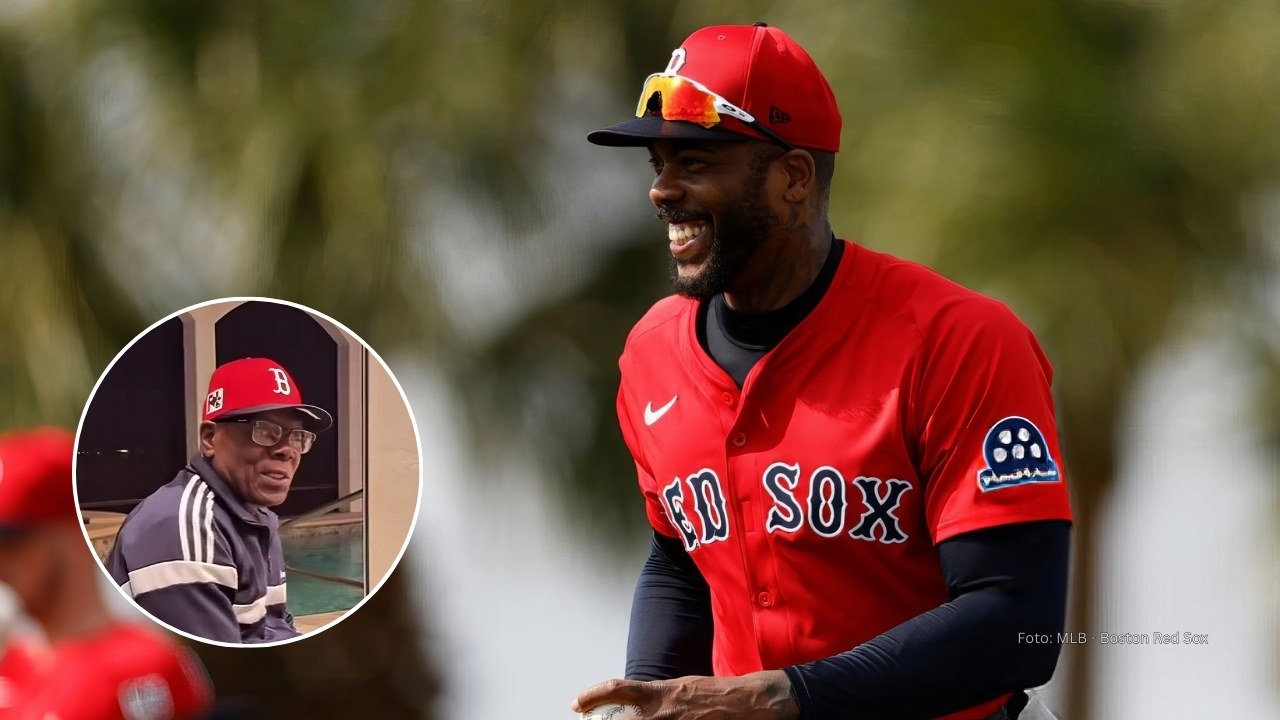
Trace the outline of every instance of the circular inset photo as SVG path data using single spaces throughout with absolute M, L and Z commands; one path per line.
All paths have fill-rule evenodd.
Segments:
M 422 486 L 417 426 L 398 382 L 377 353 L 342 324 L 310 308 L 267 298 L 227 298 L 188 307 L 157 322 L 124 347 L 100 377 L 82 415 L 76 439 L 75 492 L 87 540 L 118 591 L 152 619 L 189 638 L 224 646 L 281 644 L 317 632 L 359 608 L 381 585 L 401 559 L 415 523 Z

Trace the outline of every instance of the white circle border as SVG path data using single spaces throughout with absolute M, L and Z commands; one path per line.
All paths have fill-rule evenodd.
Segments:
M 209 645 L 231 648 L 269 648 L 291 644 L 315 636 L 336 626 L 355 613 L 378 592 L 399 566 L 414 535 L 421 510 L 424 487 L 423 451 L 421 437 L 413 409 L 397 377 L 377 351 L 360 336 L 342 323 L 324 313 L 304 305 L 281 299 L 259 296 L 230 296 L 196 303 L 174 311 L 158 320 L 136 335 L 119 351 L 102 371 L 86 401 L 76 428 L 72 467 L 72 489 L 77 512 L 82 522 L 82 536 L 99 569 L 120 594 L 137 610 L 150 620 L 165 629 L 188 639 Z M 264 302 L 287 306 L 322 318 L 358 342 L 377 360 L 396 388 L 408 414 L 415 439 L 418 463 L 417 500 L 409 530 L 391 567 L 372 589 L 353 606 L 331 621 L 313 630 L 288 639 L 262 643 L 233 643 L 205 638 L 177 628 L 157 618 L 138 604 L 134 598 L 126 596 L 115 583 L 103 561 L 99 560 L 81 513 L 78 492 L 78 456 L 80 437 L 87 414 L 99 387 L 116 363 L 137 341 L 171 319 L 197 309 L 213 305 L 248 302 Z

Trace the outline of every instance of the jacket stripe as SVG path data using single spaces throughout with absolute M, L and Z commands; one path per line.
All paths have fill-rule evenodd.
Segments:
M 214 542 L 213 521 L 214 511 L 213 507 L 214 501 L 214 496 L 211 490 L 205 485 L 206 494 L 204 525 L 203 530 L 205 542 L 205 552 L 204 561 L 211 563 L 214 561 Z
M 281 583 L 280 585 L 268 586 L 265 598 L 265 604 L 269 606 L 286 603 L 286 583 Z
M 197 487 L 191 501 L 192 545 L 193 559 L 199 562 L 212 562 L 212 557 L 205 557 L 205 539 L 203 518 L 206 498 L 211 496 L 211 490 L 202 482 Z
M 214 495 L 211 489 L 197 476 L 192 476 L 183 494 L 179 508 L 179 528 L 184 560 L 199 562 L 213 562 L 213 535 L 212 528 Z
M 267 606 L 286 603 L 286 583 L 274 586 L 269 586 L 264 595 L 253 602 L 248 604 L 239 604 L 232 606 L 238 623 L 247 625 L 257 622 L 265 617 Z
M 179 538 L 184 561 L 190 561 L 194 559 L 188 540 L 189 531 L 188 530 L 189 522 L 187 518 L 189 512 L 190 500 L 194 490 L 200 481 L 199 476 L 193 475 L 186 485 L 180 500 L 178 516 L 179 528 Z
M 155 564 L 130 572 L 128 581 L 122 588 L 134 598 L 145 593 L 177 585 L 196 583 L 212 583 L 233 589 L 238 587 L 238 572 L 235 567 L 194 561 L 176 560 Z

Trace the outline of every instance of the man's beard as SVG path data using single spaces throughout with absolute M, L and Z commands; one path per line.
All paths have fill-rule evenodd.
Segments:
M 777 222 L 766 201 L 764 191 L 764 173 L 753 174 L 749 181 L 751 185 L 744 193 L 737 207 L 722 213 L 714 229 L 710 248 L 702 271 L 691 277 L 680 277 L 677 261 L 672 257 L 669 267 L 669 275 L 674 291 L 683 296 L 699 300 L 707 300 L 726 291 L 747 263 L 767 240 Z M 731 240 L 727 243 L 723 242 L 725 237 Z

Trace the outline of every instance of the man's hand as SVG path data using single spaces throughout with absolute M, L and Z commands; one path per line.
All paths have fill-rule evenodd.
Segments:
M 644 720 L 794 720 L 799 717 L 799 708 L 791 693 L 790 681 L 784 672 L 775 670 L 754 673 L 739 677 L 714 677 L 688 676 L 670 680 L 645 682 L 618 680 L 611 680 L 591 687 L 581 693 L 572 705 L 573 711 L 579 713 L 605 703 L 635 704 L 642 708 Z

